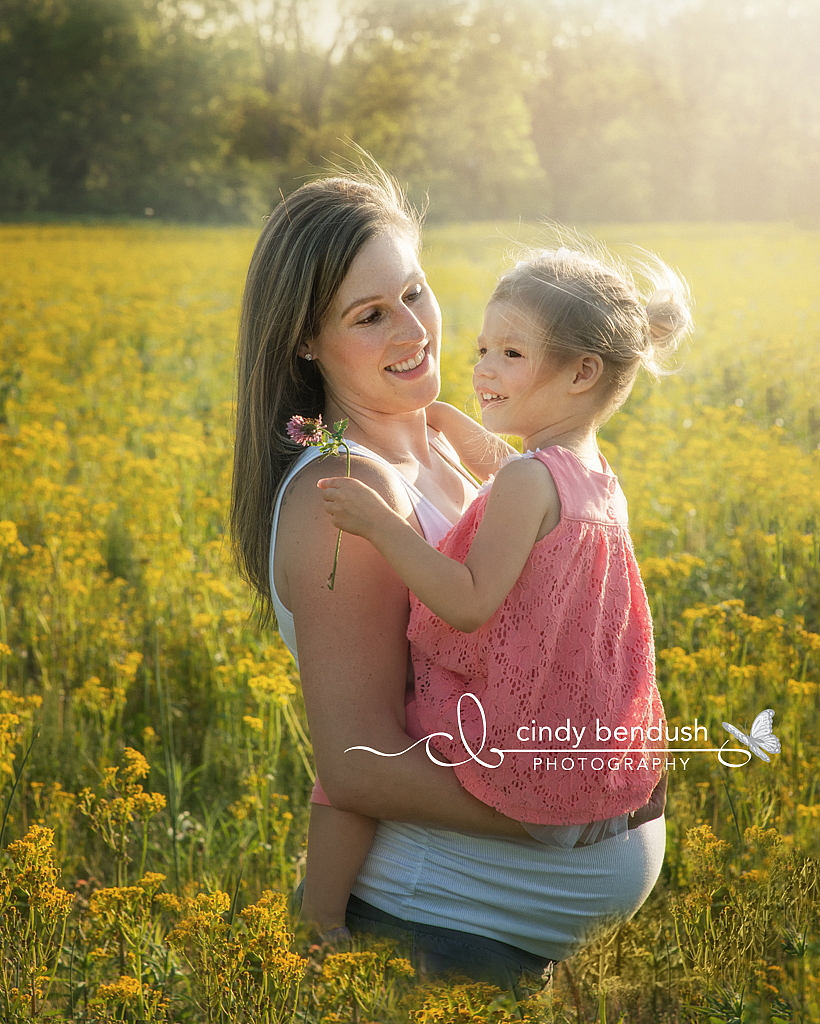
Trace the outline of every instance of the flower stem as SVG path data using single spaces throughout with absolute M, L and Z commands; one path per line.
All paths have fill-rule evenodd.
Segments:
M 337 538 L 333 565 L 332 570 L 327 582 L 328 589 L 332 591 L 334 589 L 342 532 L 340 528 Z M 351 455 L 349 447 L 343 440 L 340 445 L 344 447 L 346 454 L 346 477 L 350 478 L 350 467 Z
M 342 531 L 340 529 L 337 538 L 332 571 L 327 582 L 328 589 L 332 591 L 334 587 L 338 560 L 340 547 Z

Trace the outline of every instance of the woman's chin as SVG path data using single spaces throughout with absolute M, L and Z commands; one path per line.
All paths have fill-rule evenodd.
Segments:
M 402 407 L 406 408 L 408 402 L 412 403 L 412 408 L 423 408 L 435 401 L 438 396 L 441 386 L 441 380 L 438 365 L 426 355 L 421 364 L 411 370 L 398 373 L 387 371 L 395 395 L 400 398 Z

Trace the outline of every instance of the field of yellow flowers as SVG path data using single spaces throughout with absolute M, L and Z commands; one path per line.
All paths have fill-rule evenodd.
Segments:
M 285 899 L 302 876 L 312 761 L 297 675 L 275 632 L 260 633 L 250 616 L 250 597 L 231 569 L 224 528 L 232 457 L 232 367 L 238 300 L 256 232 L 248 230 L 150 226 L 0 226 L 0 1019 L 250 1022 L 759 1021 L 808 1023 L 820 1019 L 820 735 L 820 396 L 820 234 L 778 226 L 609 226 L 594 233 L 616 249 L 633 242 L 659 252 L 692 282 L 697 328 L 676 374 L 657 384 L 642 383 L 602 434 L 602 446 L 629 496 L 633 536 L 656 620 L 659 680 L 671 726 L 702 723 L 714 748 L 726 739 L 723 720 L 747 730 L 758 711 L 773 707 L 782 753 L 732 770 L 706 752 L 670 772 L 667 857 L 660 883 L 637 918 L 559 969 L 554 984 L 518 1007 L 485 985 L 418 986 L 401 950 L 375 945 L 328 953 L 295 932 Z M 538 230 L 516 224 L 429 228 L 424 261 L 445 313 L 443 397 L 468 410 L 473 343 L 486 299 L 513 241 L 538 241 Z

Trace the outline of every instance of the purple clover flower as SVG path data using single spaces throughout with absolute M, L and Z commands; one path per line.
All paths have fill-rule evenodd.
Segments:
M 305 447 L 323 445 L 326 429 L 322 423 L 321 415 L 316 419 L 293 415 L 286 425 L 286 431 L 290 439 L 294 442 Z

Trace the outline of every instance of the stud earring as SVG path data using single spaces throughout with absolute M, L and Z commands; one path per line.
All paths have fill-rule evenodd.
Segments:
M 303 358 L 307 361 L 311 361 L 313 358 L 312 354 L 308 352 L 308 353 L 305 354 Z

